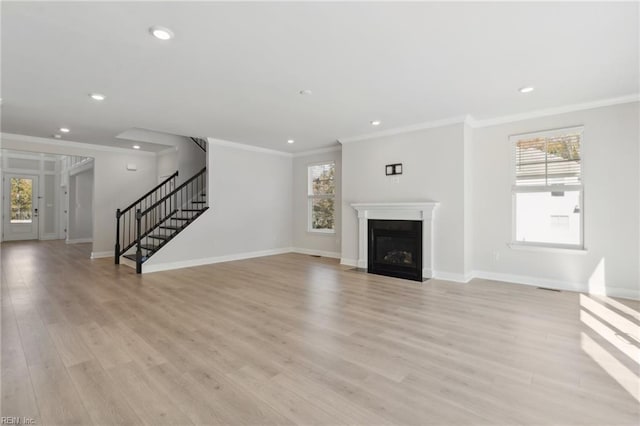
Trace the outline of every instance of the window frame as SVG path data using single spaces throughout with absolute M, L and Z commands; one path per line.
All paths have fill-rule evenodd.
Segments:
M 332 165 L 334 169 L 334 177 L 335 175 L 335 171 L 336 163 L 333 159 L 329 161 L 324 161 L 309 163 L 307 165 L 307 177 L 306 181 L 307 203 L 307 232 L 317 234 L 332 235 L 336 233 L 335 227 L 336 221 L 335 213 L 336 209 L 336 196 L 337 188 L 334 189 L 334 194 L 313 195 L 311 188 L 312 188 L 311 175 L 311 167 L 318 166 Z M 334 229 L 314 229 L 312 225 L 313 223 L 313 201 L 317 199 L 334 199 Z
M 584 189 L 585 185 L 584 174 L 584 126 L 581 125 L 541 131 L 514 134 L 509 136 L 509 140 L 511 156 L 510 165 L 511 189 L 511 242 L 508 246 L 518 248 L 559 249 L 573 251 L 585 251 L 584 236 L 585 225 L 584 216 Z M 516 203 L 516 197 L 518 193 L 537 193 L 560 192 L 568 192 L 571 191 L 577 191 L 579 195 L 580 223 L 578 244 L 522 241 L 517 240 L 516 228 L 517 226 Z M 517 174 L 516 163 L 517 142 L 524 139 L 547 138 L 557 137 L 562 134 L 568 133 L 580 134 L 580 184 L 523 185 L 516 185 Z

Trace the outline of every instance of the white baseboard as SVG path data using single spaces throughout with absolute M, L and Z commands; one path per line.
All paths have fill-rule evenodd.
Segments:
M 491 272 L 489 271 L 473 271 L 474 278 L 484 279 L 511 283 L 550 288 L 560 290 L 564 290 L 582 292 L 588 292 L 588 286 L 580 283 L 549 279 L 537 277 L 520 275 Z
M 65 243 L 68 244 L 90 243 L 94 242 L 92 238 L 80 238 L 78 239 L 69 239 L 65 240 Z
M 343 265 L 348 266 L 357 267 L 357 260 L 355 259 L 340 258 L 340 264 Z
M 333 252 L 325 251 L 294 247 L 293 249 L 292 247 L 292 252 L 302 254 L 325 257 L 331 258 L 340 259 L 340 253 L 338 252 Z
M 142 266 L 142 272 L 144 273 L 157 272 L 176 269 L 199 266 L 218 263 L 240 260 L 289 253 L 294 250 L 290 247 L 275 249 L 260 251 L 240 253 L 215 257 L 202 258 L 183 261 L 155 264 L 144 263 Z
M 559 290 L 578 292 L 630 299 L 640 300 L 640 290 L 629 289 L 616 287 L 605 287 L 604 292 L 600 291 L 592 291 L 589 287 L 588 283 L 573 282 L 521 275 L 509 274 L 486 271 L 473 271 L 474 278 L 484 279 L 532 286 L 549 288 Z
M 434 271 L 433 278 L 443 280 L 456 282 L 463 283 L 467 283 L 474 277 L 470 274 L 463 274 L 455 273 L 444 271 Z
M 91 252 L 91 259 L 113 257 L 114 253 L 113 251 L 103 251 L 99 252 Z

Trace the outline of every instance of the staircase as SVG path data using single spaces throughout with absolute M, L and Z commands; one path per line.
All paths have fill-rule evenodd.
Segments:
M 206 197 L 207 169 L 205 167 L 185 182 L 176 187 L 178 175 L 177 171 L 137 200 L 125 208 L 116 210 L 116 226 L 115 263 L 119 265 L 122 257 L 135 262 L 136 272 L 142 273 L 142 264 L 200 216 L 209 208 Z M 189 138 L 206 153 L 207 142 L 205 138 Z

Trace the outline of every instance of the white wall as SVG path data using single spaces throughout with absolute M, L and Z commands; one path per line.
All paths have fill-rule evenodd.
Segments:
M 339 258 L 341 250 L 341 229 L 342 187 L 341 182 L 342 158 L 341 149 L 331 151 L 293 157 L 293 246 L 296 251 L 319 255 Z M 308 232 L 308 199 L 307 192 L 308 166 L 312 164 L 331 162 L 335 162 L 336 170 L 335 178 L 336 188 L 335 234 Z
M 135 200 L 151 188 L 156 185 L 156 156 L 152 153 L 114 148 L 42 138 L 18 135 L 2 134 L 0 141 L 2 148 L 34 152 L 44 152 L 65 155 L 74 155 L 94 158 L 94 220 L 93 251 L 92 256 L 112 256 L 115 243 L 115 209 L 124 207 Z M 127 171 L 125 166 L 130 163 L 135 163 L 138 171 Z
M 197 144 L 188 138 L 184 137 L 177 146 L 177 160 L 179 175 L 176 183 L 179 185 L 194 176 L 207 165 L 207 153 L 200 148 Z
M 93 235 L 93 198 L 94 176 L 93 169 L 91 168 L 69 176 L 69 205 L 68 242 L 88 242 L 92 241 Z
M 602 285 L 606 294 L 640 298 L 639 253 L 640 226 L 639 187 L 639 103 L 631 103 L 587 110 L 482 128 L 473 129 L 473 186 L 474 268 L 484 276 L 587 291 L 602 292 Z M 584 254 L 510 249 L 507 245 L 511 240 L 511 151 L 508 135 L 573 126 L 584 125 L 583 144 L 584 218 L 584 241 L 588 252 Z
M 162 151 L 157 154 L 157 169 L 158 181 L 163 180 L 174 173 L 178 170 L 178 153 L 176 148 L 173 147 L 166 150 Z
M 344 144 L 342 151 L 342 262 L 354 265 L 358 254 L 358 224 L 356 212 L 349 204 L 358 202 L 399 202 L 432 200 L 440 203 L 434 215 L 434 263 L 435 275 L 463 280 L 465 272 L 464 238 L 464 124 L 446 126 Z M 403 163 L 403 173 L 395 184 L 396 178 L 385 176 L 385 164 Z
M 292 241 L 292 161 L 290 156 L 264 150 L 248 150 L 245 145 L 217 142 L 210 139 L 209 150 L 209 166 L 208 194 L 210 209 L 179 234 L 166 246 L 143 264 L 143 272 L 148 272 L 211 263 L 219 261 L 289 251 Z

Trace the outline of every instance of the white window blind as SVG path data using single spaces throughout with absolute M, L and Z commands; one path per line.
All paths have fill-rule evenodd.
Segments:
M 576 132 L 548 137 L 540 137 L 517 140 L 515 146 L 516 186 L 581 185 L 581 133 Z
M 583 127 L 575 127 L 534 133 L 510 136 L 510 140 L 513 144 L 514 168 L 514 177 L 512 189 L 513 235 L 513 242 L 519 244 L 580 249 L 584 248 L 583 219 L 582 143 Z

